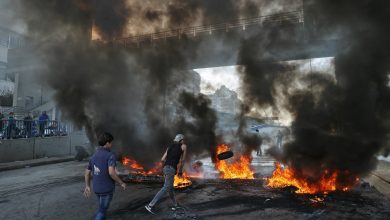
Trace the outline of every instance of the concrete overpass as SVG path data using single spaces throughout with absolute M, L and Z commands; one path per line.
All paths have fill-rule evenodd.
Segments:
M 190 69 L 222 66 L 237 65 L 243 64 L 237 61 L 238 55 L 243 41 L 254 41 L 253 46 L 265 52 L 260 52 L 260 60 L 264 59 L 266 61 L 272 60 L 277 61 L 294 60 L 325 57 L 333 56 L 338 53 L 339 49 L 344 47 L 344 41 L 338 38 L 334 38 L 313 36 L 313 25 L 309 28 L 305 26 L 305 21 L 312 18 L 307 17 L 302 10 L 231 21 L 223 23 L 169 30 L 161 32 L 123 38 L 117 39 L 111 42 L 114 47 L 121 48 L 125 48 L 134 53 L 138 51 L 147 50 L 152 47 L 161 50 L 172 47 L 189 54 L 196 54 L 188 64 Z M 271 40 L 265 38 L 272 38 L 272 42 Z

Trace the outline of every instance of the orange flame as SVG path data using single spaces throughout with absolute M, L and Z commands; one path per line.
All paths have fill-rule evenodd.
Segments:
M 134 170 L 137 174 L 146 175 L 144 176 L 151 175 L 157 175 L 161 173 L 161 165 L 160 163 L 156 163 L 154 167 L 150 170 L 146 171 L 142 165 L 141 165 L 135 160 L 128 157 L 123 157 L 122 160 L 122 164 L 129 167 Z M 174 188 L 183 188 L 187 187 L 193 183 L 188 179 L 187 173 L 183 173 L 182 178 L 177 175 L 175 175 L 174 180 Z
M 314 194 L 321 193 L 326 194 L 329 192 L 337 190 L 347 191 L 360 180 L 356 178 L 349 186 L 339 186 L 337 183 L 337 179 L 341 172 L 336 172 L 331 173 L 327 170 L 325 170 L 321 177 L 319 181 L 314 183 L 309 183 L 306 179 L 298 178 L 295 173 L 294 169 L 286 167 L 282 169 L 280 163 L 275 163 L 276 168 L 273 173 L 272 177 L 268 178 L 267 182 L 267 186 L 274 188 L 281 188 L 289 186 L 293 186 L 298 188 L 294 193 Z
M 309 200 L 310 200 L 312 204 L 320 204 L 324 202 L 325 198 L 316 196 L 313 198 L 309 198 Z M 324 196 L 326 196 L 325 194 Z
M 229 163 L 225 160 L 219 160 L 216 158 L 215 168 L 218 170 L 220 174 L 220 178 L 225 179 L 254 179 L 254 173 L 251 168 L 250 165 L 251 160 L 252 160 L 251 156 L 247 155 L 241 155 L 237 160 L 231 163 Z M 227 145 L 223 144 L 217 146 L 216 153 L 217 155 L 224 152 L 229 151 L 230 149 Z
M 186 173 L 182 173 L 184 174 L 180 177 L 177 175 L 175 175 L 174 180 L 174 188 L 184 188 L 190 186 L 192 184 L 191 180 L 189 180 Z
M 142 171 L 140 172 L 144 171 L 144 169 L 142 165 L 141 165 L 136 161 L 135 160 L 128 157 L 123 157 L 122 160 L 122 164 L 126 166 L 128 166 L 137 171 Z
M 94 23 L 92 26 L 91 35 L 91 39 L 92 41 L 97 40 L 102 40 L 102 38 L 98 31 L 96 26 L 95 25 Z

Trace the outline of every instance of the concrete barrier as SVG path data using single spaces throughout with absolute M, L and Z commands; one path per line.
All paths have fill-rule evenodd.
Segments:
M 1 140 L 0 149 L 0 163 L 34 159 L 45 157 L 56 157 L 74 155 L 76 155 L 75 146 L 87 146 L 89 142 L 84 132 L 76 132 L 78 133 L 73 133 L 66 136 L 47 137 L 41 138 L 40 137 L 34 138 L 23 139 Z
M 33 159 L 34 155 L 34 144 L 35 140 L 31 138 L 32 139 L 25 139 L 5 140 L 1 140 L 0 149 L 0 163 L 3 162 L 10 162 L 14 161 L 23 160 Z
M 70 155 L 71 153 L 70 137 L 66 136 L 61 136 L 57 137 L 36 138 L 35 141 L 34 160 L 35 158 L 50 157 L 54 157 L 59 156 Z
M 70 154 L 73 155 L 74 155 L 78 152 L 75 151 L 75 146 L 85 146 L 87 151 L 88 151 L 90 143 L 90 142 L 85 133 L 81 132 L 75 132 L 70 135 L 70 141 L 69 145 L 71 146 L 70 150 Z

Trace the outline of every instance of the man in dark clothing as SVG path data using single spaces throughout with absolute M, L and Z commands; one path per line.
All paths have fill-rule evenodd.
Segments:
M 186 155 L 187 147 L 184 143 L 184 135 L 178 133 L 174 139 L 174 143 L 170 145 L 162 157 L 161 161 L 164 165 L 163 170 L 165 180 L 164 185 L 149 204 L 145 206 L 146 210 L 153 214 L 155 213 L 153 209 L 156 203 L 163 197 L 166 192 L 168 192 L 171 199 L 173 203 L 173 211 L 178 207 L 175 197 L 174 192 L 174 177 L 177 171 L 179 176 L 181 176 Z
M 0 133 L 4 132 L 3 131 L 4 123 L 3 124 L 4 117 L 3 113 L 0 113 Z
M 99 148 L 91 158 L 88 166 L 85 172 L 85 187 L 84 194 L 86 198 L 89 198 L 91 194 L 90 184 L 91 180 L 91 173 L 92 175 L 93 185 L 93 189 L 98 198 L 99 204 L 99 208 L 97 213 L 94 219 L 97 220 L 106 219 L 106 212 L 109 206 L 112 199 L 115 188 L 115 181 L 119 183 L 121 187 L 125 190 L 127 185 L 120 179 L 116 173 L 116 160 L 114 154 L 110 152 L 112 146 L 113 136 L 109 133 L 106 132 L 98 136 L 98 142 L 101 147 Z
M 279 129 L 276 136 L 277 143 L 278 144 L 276 144 L 279 149 L 283 148 L 282 147 L 282 143 L 283 135 L 281 131 Z
M 7 126 L 7 139 L 14 138 L 15 134 L 15 126 L 16 128 L 14 114 L 15 113 L 11 112 L 9 114 Z
M 24 124 L 26 133 L 26 137 L 29 138 L 32 136 L 32 122 L 33 124 L 31 113 L 28 113 L 24 119 Z
M 44 136 L 44 132 L 45 128 L 46 125 L 49 120 L 49 118 L 47 114 L 46 115 L 46 111 L 43 111 L 41 115 L 39 117 L 39 134 L 42 138 Z

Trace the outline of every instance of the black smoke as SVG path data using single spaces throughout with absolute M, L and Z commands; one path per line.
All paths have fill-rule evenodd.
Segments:
M 250 113 L 249 109 L 249 105 L 248 105 L 244 103 L 244 104 L 241 105 L 241 110 L 238 116 L 237 116 L 239 124 L 237 129 L 236 136 L 238 137 L 238 141 L 242 144 L 243 152 L 241 152 L 245 155 L 251 155 L 252 151 L 254 151 L 258 150 L 262 143 L 262 139 L 259 135 L 255 134 L 251 134 L 245 130 L 248 128 L 246 118 L 247 120 L 246 116 Z
M 285 144 L 283 154 L 276 156 L 285 163 L 294 168 L 299 176 L 317 182 L 325 171 L 341 171 L 344 175 L 337 180 L 340 187 L 359 176 L 363 176 L 375 167 L 377 162 L 376 155 L 389 146 L 390 116 L 389 60 L 390 32 L 388 24 L 390 17 L 390 5 L 388 1 L 363 0 L 359 1 L 335 1 L 315 0 L 313 1 L 304 1 L 305 25 L 305 42 L 316 42 L 319 48 L 324 43 L 328 48 L 336 45 L 335 60 L 335 80 L 331 79 L 327 74 L 315 73 L 303 75 L 293 68 L 286 72 L 290 65 L 277 62 L 278 58 L 275 54 L 269 53 L 276 44 L 281 44 L 288 48 L 296 42 L 274 40 L 274 35 L 264 36 L 275 31 L 266 29 L 261 36 L 257 36 L 259 46 L 253 49 L 244 42 L 241 47 L 240 56 L 241 63 L 245 65 L 241 72 L 244 78 L 247 103 L 253 103 L 258 106 L 269 106 L 276 108 L 275 103 L 281 98 L 285 98 L 284 105 L 295 118 L 292 124 L 293 140 Z M 299 78 L 306 84 L 307 88 L 285 89 L 295 84 L 289 83 Z M 295 32 L 280 33 L 294 40 Z M 282 87 L 283 97 L 279 96 L 274 90 L 278 87 Z M 313 55 L 308 52 L 307 57 Z
M 191 123 L 188 123 L 183 116 L 176 126 L 179 128 L 183 128 L 183 132 L 187 134 L 188 139 L 191 140 L 191 145 L 195 146 L 192 152 L 199 155 L 205 150 L 210 154 L 211 158 L 215 158 L 215 148 L 217 143 L 217 139 L 215 132 L 217 121 L 217 117 L 213 109 L 210 108 L 211 102 L 206 96 L 202 94 L 194 95 L 192 93 L 182 92 L 179 98 L 179 102 L 181 103 L 181 107 L 184 111 L 184 115 L 186 114 L 192 118 Z
M 182 77 L 192 60 L 200 56 L 195 50 L 202 43 L 184 38 L 179 41 L 167 41 L 158 47 L 150 46 L 130 50 L 112 46 L 108 44 L 98 45 L 90 41 L 92 23 L 105 42 L 129 32 L 129 20 L 138 22 L 133 24 L 130 32 L 140 34 L 139 30 L 147 28 L 150 23 L 153 31 L 165 18 L 167 28 L 224 21 L 228 18 L 251 17 L 258 14 L 256 7 L 251 7 L 252 1 L 226 1 L 222 4 L 217 4 L 213 1 L 173 1 L 158 10 L 147 8 L 139 13 L 140 5 L 135 1 L 116 1 L 108 3 L 102 0 L 34 1 L 20 0 L 21 14 L 28 27 L 29 42 L 43 65 L 40 77 L 55 90 L 54 96 L 64 116 L 80 127 L 86 128 L 91 141 L 95 141 L 96 134 L 102 131 L 111 131 L 115 137 L 116 151 L 128 154 L 146 165 L 150 165 L 159 158 L 176 133 L 185 133 L 193 152 L 197 154 L 203 151 L 211 152 L 218 140 L 214 132 L 216 124 L 215 114 L 210 108 L 210 102 L 205 96 L 186 93 L 188 79 Z M 284 107 L 294 116 L 293 131 L 294 140 L 286 144 L 284 152 L 278 158 L 296 169 L 302 175 L 311 176 L 314 181 L 323 170 L 349 170 L 346 179 L 366 173 L 376 165 L 375 155 L 388 144 L 389 122 L 389 42 L 388 18 L 390 5 L 385 1 L 319 1 L 304 1 L 305 13 L 305 27 L 304 34 L 287 22 L 279 25 L 266 24 L 254 31 L 243 35 L 238 58 L 239 70 L 243 78 L 245 99 L 238 131 L 238 135 L 248 152 L 261 142 L 257 137 L 249 137 L 243 132 L 246 125 L 244 119 L 252 107 L 271 108 L 278 113 L 282 91 Z M 281 62 L 302 38 L 307 42 L 330 42 L 337 47 L 335 58 L 336 82 L 323 74 L 300 75 L 295 67 Z M 312 87 L 291 89 L 292 82 L 298 78 L 311 83 Z M 335 44 L 333 39 L 344 39 Z M 306 58 L 312 55 L 307 51 Z
M 337 85 L 332 85 L 324 80 L 320 81 L 325 89 L 316 104 L 309 94 L 302 94 L 291 97 L 291 107 L 295 109 L 296 119 L 293 124 L 295 141 L 286 146 L 285 161 L 303 171 L 302 167 L 310 167 L 316 172 L 324 169 L 349 171 L 350 177 L 364 175 L 374 168 L 376 164 L 376 155 L 382 149 L 388 146 L 388 140 L 390 112 L 389 64 L 390 54 L 387 49 L 390 45 L 390 31 L 388 27 L 388 21 L 390 17 L 390 5 L 388 1 L 369 1 L 365 0 L 352 3 L 345 1 L 314 1 L 311 6 L 313 10 L 321 10 L 321 15 L 313 16 L 317 21 L 318 32 L 323 33 L 330 30 L 341 30 L 337 34 L 347 42 L 344 47 L 339 50 L 335 57 L 335 72 L 337 81 Z M 340 185 L 346 180 L 339 180 Z
M 135 14 L 131 1 L 120 1 L 110 2 L 102 0 L 38 1 L 33 2 L 21 0 L 20 13 L 28 27 L 29 44 L 43 67 L 39 77 L 54 90 L 54 97 L 64 117 L 80 128 L 85 128 L 92 143 L 96 143 L 96 135 L 104 131 L 110 131 L 115 137 L 114 149 L 119 154 L 131 156 L 146 166 L 151 166 L 158 160 L 176 133 L 184 133 L 190 146 L 189 150 L 192 155 L 204 152 L 213 152 L 217 139 L 215 134 L 216 118 L 214 111 L 210 107 L 210 101 L 204 96 L 186 92 L 187 86 L 197 75 L 188 76 L 188 62 L 196 56 L 197 42 L 188 43 L 184 36 L 180 41 L 165 42 L 162 46 L 131 49 L 114 47 L 110 44 L 96 44 L 90 41 L 92 24 L 104 41 L 108 42 L 127 32 L 128 21 Z M 170 7 L 179 7 L 169 13 L 170 24 L 191 22 L 192 10 L 200 10 L 199 3 L 181 3 Z M 145 12 L 146 20 L 159 20 L 159 13 Z M 209 7 L 204 5 L 200 9 L 206 12 Z M 140 21 L 140 27 L 147 21 Z
M 78 1 L 86 7 L 90 7 L 92 12 L 94 16 L 94 23 L 98 28 L 99 34 L 101 34 L 104 39 L 109 39 L 121 37 L 126 26 L 129 18 L 132 12 L 131 7 L 128 6 L 125 1 L 122 0 L 113 2 L 111 1 L 97 0 L 93 0 L 88 2 L 82 1 Z
M 252 151 L 257 149 L 261 145 L 262 141 L 259 135 L 250 134 L 244 130 L 248 127 L 246 117 L 251 114 L 251 108 L 264 109 L 270 108 L 274 112 L 278 113 L 277 102 L 278 97 L 277 88 L 282 87 L 284 91 L 288 87 L 283 85 L 290 80 L 288 78 L 293 78 L 295 74 L 291 73 L 296 68 L 292 65 L 287 65 L 281 62 L 281 58 L 276 53 L 272 53 L 272 50 L 286 44 L 290 43 L 295 32 L 290 30 L 289 24 L 285 27 L 278 24 L 271 24 L 264 26 L 260 29 L 252 33 L 247 37 L 242 39 L 240 45 L 237 63 L 238 65 L 237 70 L 241 77 L 244 98 L 240 114 L 238 115 L 239 123 L 239 127 L 237 133 L 238 137 L 245 147 L 245 153 L 248 154 Z

